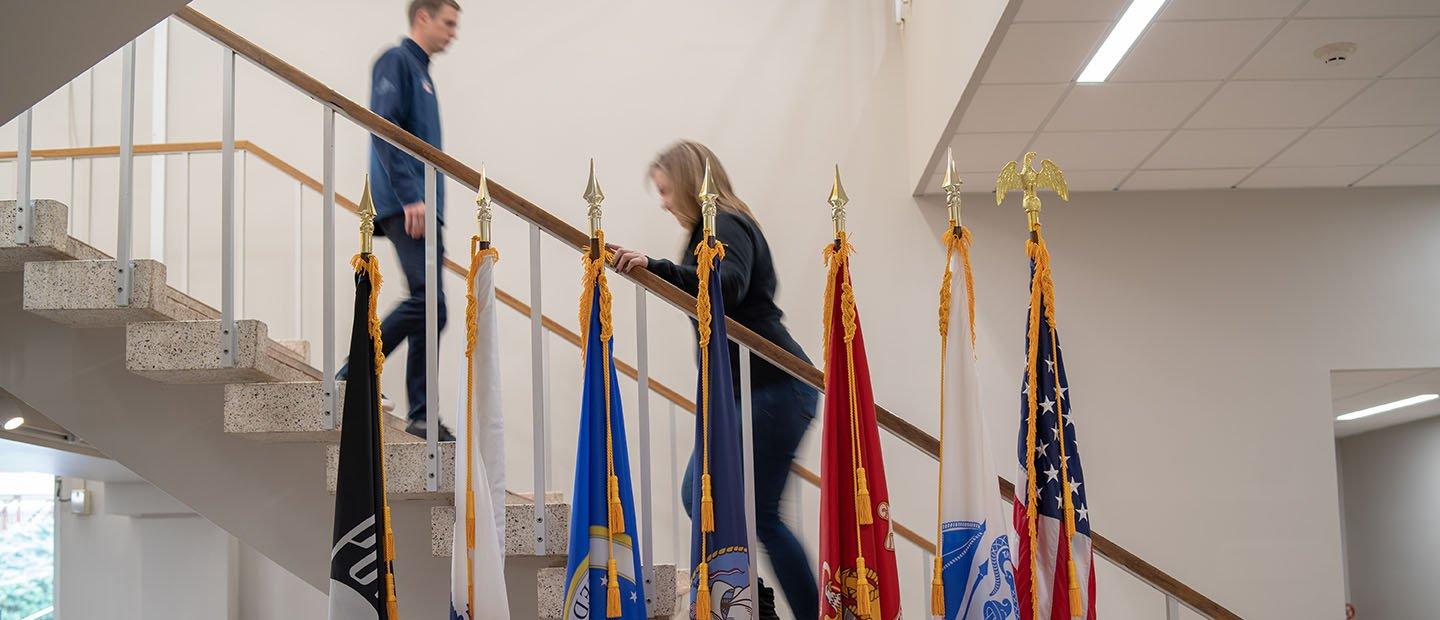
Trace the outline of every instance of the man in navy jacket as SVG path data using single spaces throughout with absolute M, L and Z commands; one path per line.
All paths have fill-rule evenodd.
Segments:
M 426 428 L 425 337 L 424 297 L 425 293 L 424 236 L 433 233 L 441 240 L 439 265 L 443 265 L 444 252 L 439 230 L 427 231 L 423 164 L 377 136 L 372 136 L 370 167 L 372 194 L 377 214 L 375 235 L 387 237 L 394 245 L 411 294 L 385 317 L 381 326 L 384 353 L 388 355 L 403 341 L 409 342 L 406 372 L 409 432 L 424 437 Z M 444 51 L 457 34 L 460 7 L 455 0 L 412 0 L 409 4 L 410 35 L 399 44 L 385 51 L 372 66 L 371 110 L 437 148 L 442 146 L 436 89 L 428 71 L 431 57 Z M 440 272 L 433 274 L 439 302 L 439 326 L 443 330 L 447 316 Z M 444 221 L 444 185 L 437 180 L 436 199 L 437 221 Z M 443 426 L 440 430 L 441 441 L 453 440 L 453 436 Z

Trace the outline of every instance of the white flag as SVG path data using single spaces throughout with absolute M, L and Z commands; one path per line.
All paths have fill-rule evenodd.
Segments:
M 452 545 L 452 618 L 475 620 L 510 618 L 504 572 L 504 487 L 503 416 L 500 406 L 500 390 L 497 315 L 493 271 L 496 255 L 491 253 L 480 256 L 473 278 L 475 309 L 474 323 L 466 327 L 475 335 L 469 400 L 471 406 L 466 408 L 466 392 L 461 390 L 459 411 L 466 416 L 456 424 L 455 517 Z M 467 552 L 467 483 L 474 501 L 475 532 L 473 553 Z M 475 609 L 469 609 L 470 589 L 472 583 Z
M 1013 563 L 1008 542 L 1010 526 L 1005 503 L 999 495 L 996 470 L 987 445 L 987 434 L 978 396 L 980 388 L 972 332 L 967 274 L 960 245 L 969 241 L 954 243 L 947 268 L 951 271 L 948 325 L 942 372 L 942 449 L 940 507 L 941 561 L 944 588 L 945 620 L 979 620 L 1014 617 L 1017 612 L 1014 590 Z

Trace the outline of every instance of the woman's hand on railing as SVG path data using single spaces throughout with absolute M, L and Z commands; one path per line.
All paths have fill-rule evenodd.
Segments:
M 645 254 L 635 250 L 625 248 L 615 244 L 607 243 L 607 249 L 614 254 L 614 267 L 617 272 L 622 273 L 630 273 L 635 267 L 649 268 L 649 258 Z

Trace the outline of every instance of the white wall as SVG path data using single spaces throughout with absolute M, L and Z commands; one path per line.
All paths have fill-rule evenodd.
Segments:
M 1337 441 L 1344 501 L 1343 509 L 1346 526 L 1347 580 L 1351 599 L 1360 620 L 1384 618 L 1420 618 L 1430 616 L 1440 604 L 1440 594 L 1433 586 L 1433 576 L 1440 573 L 1440 559 L 1433 554 L 1440 544 L 1433 517 L 1440 509 L 1440 418 L 1430 418 L 1349 437 Z
M 189 620 L 195 618 L 242 620 L 274 620 L 323 617 L 326 602 L 323 594 L 144 482 L 102 483 L 65 479 L 65 498 L 71 489 L 88 488 L 93 498 L 91 515 L 72 514 L 67 503 L 56 504 L 57 618 L 73 620 L 92 618 L 151 620 Z

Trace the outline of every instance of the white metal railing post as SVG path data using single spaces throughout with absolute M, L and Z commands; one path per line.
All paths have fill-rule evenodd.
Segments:
M 1180 620 L 1180 610 L 1179 601 L 1168 593 L 1165 598 L 1166 602 L 1166 620 Z
M 636 285 L 635 289 L 637 344 L 637 373 L 638 395 L 637 399 L 640 434 L 640 489 L 642 510 L 640 527 L 643 573 L 643 589 L 647 609 L 653 607 L 654 556 L 653 551 L 653 504 L 651 462 L 651 447 L 649 409 L 650 392 L 648 362 L 648 332 L 646 312 L 646 288 Z
M 303 314 L 303 298 L 302 294 L 304 275 L 303 215 L 304 193 L 304 185 L 297 181 L 296 186 L 296 200 L 294 210 L 292 237 L 293 237 L 293 252 L 295 264 L 293 266 L 293 289 L 292 298 L 293 306 L 294 338 L 299 341 L 304 341 Z
M 120 138 L 119 153 L 119 189 L 117 231 L 117 248 L 115 265 L 116 287 L 115 303 L 119 306 L 130 305 L 133 276 L 133 190 L 134 172 L 133 168 L 135 59 L 136 45 L 132 39 L 123 49 L 122 61 Z
M 425 289 L 425 379 L 426 435 L 428 472 L 426 486 L 428 491 L 439 491 L 439 472 L 438 443 L 440 422 L 438 412 L 439 371 L 438 346 L 439 331 L 438 318 L 439 241 L 437 192 L 438 180 L 437 170 L 427 163 L 424 167 L 425 219 L 424 227 L 425 259 L 424 285 Z
M 235 52 L 225 47 L 222 58 L 222 141 L 221 156 L 222 160 L 221 233 L 221 348 L 222 366 L 231 367 L 235 366 L 237 345 L 235 284 L 236 262 L 235 201 L 235 150 L 234 127 L 235 105 Z
M 535 544 L 535 555 L 542 556 L 547 554 L 546 501 L 546 464 L 548 457 L 546 427 L 548 396 L 545 358 L 543 352 L 542 276 L 541 269 L 541 231 L 538 225 L 530 224 L 530 296 L 532 384 L 533 484 L 534 488 L 533 509 Z M 579 344 L 583 348 L 587 345 L 583 342 Z
M 752 388 L 751 375 L 752 352 L 742 345 L 739 349 L 739 370 L 740 380 L 743 464 L 744 470 L 744 491 L 749 565 L 750 591 L 758 593 L 757 582 L 758 578 L 757 567 L 758 545 L 756 530 L 756 507 L 755 498 Z
M 32 109 L 27 109 L 20 114 L 18 126 L 16 219 L 14 225 L 14 241 L 16 245 L 29 245 L 34 220 L 31 195 Z M 71 204 L 68 208 L 73 209 L 75 205 Z
M 323 160 L 322 253 L 323 322 L 322 333 L 323 363 L 324 414 L 323 427 L 332 431 L 336 426 L 335 412 L 337 400 L 335 334 L 335 294 L 336 246 L 334 225 L 335 213 L 335 111 L 327 106 L 323 114 L 323 133 L 322 154 Z
M 680 484 L 675 484 L 684 470 L 678 467 L 677 426 L 675 406 L 674 402 L 669 402 L 667 406 L 669 470 L 672 478 L 672 487 L 671 491 L 677 493 L 682 488 L 683 480 L 679 480 Z M 674 562 L 677 566 L 687 566 L 690 558 L 689 551 L 682 542 L 686 537 L 682 534 L 679 515 L 682 511 L 683 506 L 672 503 L 670 513 L 670 530 L 674 538 L 672 551 Z

